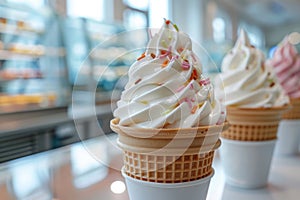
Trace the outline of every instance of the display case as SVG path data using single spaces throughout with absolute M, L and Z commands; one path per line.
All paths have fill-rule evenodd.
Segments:
M 37 10 L 23 5 L 16 4 L 0 3 L 0 114 L 24 111 L 28 111 L 66 106 L 69 103 L 70 89 L 67 79 L 67 69 L 65 61 L 65 51 L 62 45 L 60 27 L 58 23 L 57 17 L 51 9 L 47 7 L 42 8 Z
M 141 53 L 142 50 L 139 47 L 137 51 L 132 51 L 136 47 L 131 35 L 122 25 L 118 24 L 107 23 L 81 18 L 65 18 L 62 23 L 65 44 L 68 56 L 67 60 L 69 68 L 69 79 L 72 86 L 73 84 L 73 101 L 79 102 L 83 101 L 82 97 L 85 96 L 85 102 L 99 104 L 108 103 L 117 99 L 119 96 L 126 82 L 126 77 L 129 67 Z M 95 100 L 88 101 L 89 96 L 95 96 Z M 144 47 L 146 40 L 142 42 Z

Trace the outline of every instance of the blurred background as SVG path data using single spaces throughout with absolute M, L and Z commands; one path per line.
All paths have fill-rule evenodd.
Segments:
M 108 121 L 112 118 L 112 104 L 118 99 L 126 81 L 126 75 L 128 68 L 140 54 L 147 43 L 148 39 L 147 27 L 160 28 L 164 18 L 171 19 L 182 30 L 190 35 L 195 44 L 204 48 L 200 56 L 204 67 L 204 71 L 209 74 L 218 73 L 223 56 L 232 46 L 241 28 L 245 29 L 249 34 L 250 39 L 253 44 L 264 51 L 267 58 L 276 46 L 286 35 L 296 31 L 300 32 L 300 2 L 296 0 L 254 0 L 189 0 L 185 1 L 177 0 L 68 0 L 0 0 L 0 109 L 1 131 L 0 142 L 12 141 L 11 149 L 3 148 L 2 157 L 3 161 L 62 146 L 99 135 L 111 132 Z M 25 146 L 30 149 L 27 153 L 15 145 L 17 140 L 20 144 L 27 142 Z M 79 119 L 77 133 L 75 135 L 74 118 Z M 90 115 L 97 115 L 97 120 L 90 120 Z

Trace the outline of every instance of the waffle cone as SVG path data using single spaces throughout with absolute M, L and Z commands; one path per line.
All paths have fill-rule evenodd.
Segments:
M 194 128 L 180 129 L 148 129 L 128 127 L 123 127 L 118 125 L 118 119 L 111 120 L 111 128 L 119 134 L 118 143 L 119 147 L 124 151 L 124 169 L 126 174 L 134 178 L 151 182 L 170 183 L 176 183 L 196 180 L 210 175 L 212 171 L 212 164 L 214 152 L 220 145 L 219 135 L 222 130 L 228 128 L 228 124 L 219 125 Z
M 261 141 L 272 140 L 277 138 L 277 131 L 279 122 L 283 113 L 288 110 L 289 106 L 278 107 L 274 108 L 241 108 L 227 106 L 226 111 L 227 109 L 227 119 L 231 126 L 226 131 L 222 132 L 221 136 L 227 139 L 243 141 Z
M 282 118 L 283 119 L 300 119 L 300 98 L 297 99 L 290 99 L 291 107 L 292 108 L 287 111 L 288 112 L 283 113 Z

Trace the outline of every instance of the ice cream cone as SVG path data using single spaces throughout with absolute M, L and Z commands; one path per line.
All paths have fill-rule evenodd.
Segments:
M 134 178 L 150 182 L 169 183 L 177 183 L 195 180 L 209 176 L 213 170 L 211 166 L 213 161 L 214 151 L 220 146 L 219 135 L 223 129 L 229 128 L 227 123 L 220 125 L 200 127 L 196 128 L 175 129 L 147 129 L 132 127 L 124 127 L 118 125 L 118 119 L 111 120 L 111 128 L 119 134 L 118 144 L 124 152 L 124 169 L 126 174 Z
M 272 140 L 277 138 L 277 131 L 279 122 L 283 113 L 288 110 L 288 106 L 279 107 L 271 108 L 242 108 L 227 106 L 227 119 L 231 126 L 228 130 L 225 131 L 220 135 L 224 138 L 232 140 L 245 141 L 261 141 Z
M 300 119 L 300 98 L 296 99 L 290 99 L 291 109 L 290 108 L 287 112 L 283 113 L 282 118 L 283 119 L 288 119 L 286 120 L 293 119 Z

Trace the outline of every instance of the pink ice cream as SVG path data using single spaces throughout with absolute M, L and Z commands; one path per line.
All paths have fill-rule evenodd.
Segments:
M 278 79 L 282 86 L 285 92 L 289 97 L 294 99 L 299 98 L 300 98 L 300 55 L 297 51 L 297 50 L 289 41 L 286 36 L 286 38 L 278 45 L 278 47 L 275 52 L 273 58 L 267 61 L 267 65 L 269 65 L 273 67 L 275 72 L 277 75 Z

